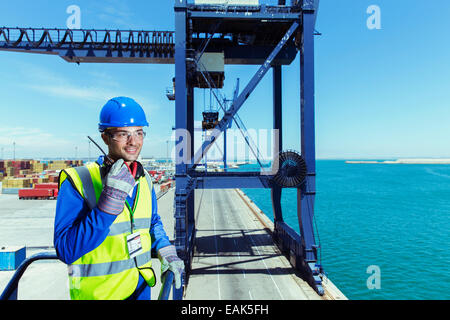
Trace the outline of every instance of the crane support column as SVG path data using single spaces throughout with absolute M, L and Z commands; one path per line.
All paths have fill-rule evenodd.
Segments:
M 282 150 L 282 65 L 276 65 L 272 67 L 273 73 L 273 128 L 275 132 L 273 140 L 273 157 L 275 158 Z M 271 189 L 271 193 L 274 217 L 274 223 L 276 224 L 279 222 L 283 221 L 281 205 L 281 198 L 282 188 L 275 184 Z M 278 230 L 275 227 L 274 230 Z
M 187 169 L 189 156 L 189 152 L 191 148 L 188 133 L 188 114 L 193 111 L 188 109 L 187 69 L 186 65 L 187 33 L 187 16 L 186 0 L 180 0 L 175 3 L 174 9 L 175 13 L 175 62 L 175 93 L 175 110 L 175 170 L 176 182 L 174 203 L 175 235 L 175 246 L 179 257 L 184 260 L 186 269 L 188 269 L 190 264 L 188 245 L 189 230 L 188 225 L 188 211 L 187 198 L 189 197 Z M 174 289 L 174 297 L 181 299 L 182 291 Z
M 187 92 L 187 132 L 189 135 L 189 143 L 188 147 L 189 151 L 188 151 L 191 156 L 194 152 L 194 143 L 195 139 L 194 134 L 195 131 L 194 126 L 194 88 L 188 85 Z M 189 225 L 188 235 L 190 239 L 193 235 L 193 232 L 195 232 L 195 228 L 194 211 L 195 211 L 194 204 L 195 203 L 194 198 L 195 192 L 192 191 L 188 196 L 187 201 L 188 227 Z
M 321 268 L 317 263 L 317 246 L 315 240 L 313 223 L 315 192 L 315 134 L 314 109 L 315 105 L 314 88 L 314 33 L 315 15 L 314 6 L 304 4 L 303 11 L 303 28 L 300 58 L 301 110 L 301 153 L 304 157 L 307 168 L 306 183 L 301 187 L 297 189 L 297 207 L 301 238 L 304 246 L 304 259 L 306 272 L 309 273 L 310 285 L 323 295 L 323 290 L 320 277 Z

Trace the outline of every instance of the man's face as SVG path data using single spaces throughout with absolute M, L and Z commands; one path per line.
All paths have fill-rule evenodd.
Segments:
M 119 159 L 123 159 L 128 164 L 136 160 L 140 154 L 143 144 L 143 136 L 145 135 L 143 132 L 143 127 L 120 127 L 116 128 L 107 129 L 102 135 L 103 141 L 108 145 L 109 151 L 109 156 L 115 161 Z

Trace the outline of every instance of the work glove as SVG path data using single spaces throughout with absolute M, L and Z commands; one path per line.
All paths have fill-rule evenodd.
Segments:
M 176 250 L 174 245 L 169 245 L 158 250 L 158 257 L 161 262 L 161 274 L 164 274 L 168 269 L 174 273 L 175 285 L 176 289 L 181 289 L 181 283 L 182 275 L 184 272 L 184 263 L 177 255 Z
M 104 187 L 97 204 L 98 209 L 104 212 L 114 215 L 120 214 L 123 210 L 124 204 L 127 196 L 133 188 L 135 184 L 135 180 L 128 168 L 122 159 L 118 159 L 112 166 L 105 178 Z

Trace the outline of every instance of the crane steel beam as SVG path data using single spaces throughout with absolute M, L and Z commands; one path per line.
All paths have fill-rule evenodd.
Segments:
M 301 153 L 304 157 L 307 169 L 306 182 L 303 187 L 297 189 L 297 212 L 301 236 L 304 244 L 304 260 L 308 266 L 307 272 L 309 273 L 310 284 L 316 289 L 319 294 L 325 293 L 319 275 L 321 272 L 321 266 L 317 264 L 317 247 L 315 239 L 313 220 L 314 215 L 315 187 L 315 128 L 314 109 L 315 105 L 314 49 L 315 15 L 314 10 L 305 10 L 303 13 L 303 21 L 302 46 L 300 56 L 300 82 L 301 86 L 300 95 L 301 123 Z
M 320 0 L 297 0 L 297 2 L 302 1 L 302 8 L 303 12 L 312 11 L 313 11 L 313 27 L 315 27 L 316 23 Z
M 282 131 L 282 66 L 279 65 L 272 67 L 273 71 L 273 129 L 279 131 L 277 136 L 278 140 L 274 145 L 273 154 L 279 154 L 283 150 Z M 281 200 L 282 188 L 274 184 L 271 189 L 271 193 L 272 205 L 274 216 L 274 223 L 275 225 L 279 222 L 283 221 L 282 214 Z
M 219 11 L 191 11 L 191 18 L 218 19 L 234 19 L 257 20 L 276 20 L 293 21 L 298 20 L 298 13 L 269 12 L 262 11 L 254 12 L 251 11 L 247 12 Z
M 184 261 L 186 273 L 185 285 L 188 284 L 193 252 L 193 241 L 195 237 L 195 223 L 192 223 L 189 218 L 192 214 L 189 210 L 193 210 L 190 204 L 190 199 L 195 181 L 187 175 L 187 168 L 186 161 L 180 160 L 186 158 L 192 148 L 187 141 L 188 137 L 176 134 L 180 132 L 186 132 L 190 127 L 188 121 L 192 120 L 192 111 L 191 106 L 188 102 L 188 95 L 191 91 L 186 82 L 188 72 L 186 63 L 187 57 L 188 34 L 187 23 L 187 13 L 185 0 L 175 1 L 174 9 L 175 11 L 175 32 L 176 36 L 175 45 L 175 117 L 175 147 L 182 146 L 180 152 L 176 152 L 175 167 L 175 181 L 174 214 L 175 225 L 174 228 L 174 244 L 176 248 L 178 256 Z M 182 297 L 183 290 L 177 288 L 173 293 L 178 297 Z
M 212 189 L 245 188 L 270 188 L 272 185 L 271 178 L 273 177 L 269 175 L 262 175 L 257 172 L 209 172 L 206 174 L 197 171 L 190 174 L 191 177 L 195 178 L 195 189 Z
M 175 64 L 175 31 L 110 30 L 83 29 L 75 30 L 70 29 L 28 28 L 18 28 L 0 27 L 0 51 L 6 51 L 56 55 L 68 62 L 77 63 L 132 63 Z M 210 47 L 217 52 L 224 51 L 225 64 L 262 64 L 272 49 L 270 45 L 261 45 L 257 46 L 241 44 L 237 45 L 227 41 L 219 41 L 214 38 Z M 281 51 L 277 58 L 276 63 L 285 65 L 291 63 L 296 55 L 296 47 L 288 46 Z M 199 37 L 198 42 L 203 40 Z
M 82 29 L 76 30 L 68 29 L 26 28 L 13 28 L 1 27 L 0 32 L 0 50 L 7 51 L 36 53 L 57 55 L 69 62 L 97 62 L 110 63 L 114 62 L 131 63 L 174 63 L 174 31 L 106 30 Z

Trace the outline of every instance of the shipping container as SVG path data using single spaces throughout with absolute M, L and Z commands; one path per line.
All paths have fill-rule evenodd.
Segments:
M 54 193 L 53 189 L 20 189 L 18 195 L 19 195 L 19 199 L 28 198 L 52 198 Z
M 3 186 L 2 187 L 2 194 L 18 194 L 18 193 L 21 188 L 7 188 Z
M 55 175 L 53 176 L 49 176 L 48 178 L 48 182 L 58 183 L 59 181 L 59 175 Z
M 31 185 L 31 179 L 27 178 L 13 178 L 7 177 L 9 178 L 4 179 L 3 184 L 3 188 L 29 188 Z
M 57 189 L 58 187 L 58 183 L 37 183 L 36 185 L 35 183 L 35 188 L 38 189 Z
M 162 184 L 161 183 L 160 192 L 164 192 L 169 190 L 171 187 L 172 183 L 170 181 Z

